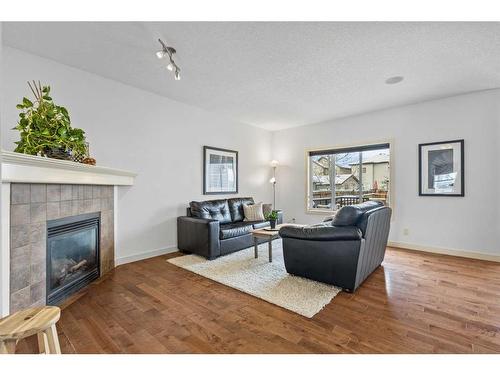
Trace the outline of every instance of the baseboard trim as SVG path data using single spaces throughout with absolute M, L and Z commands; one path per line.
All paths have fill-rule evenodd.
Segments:
M 169 246 L 169 247 L 143 252 L 125 256 L 119 258 L 115 258 L 115 266 L 117 266 L 133 262 L 150 258 L 171 253 L 178 251 L 177 246 Z
M 447 255 L 466 258 L 491 261 L 496 262 L 500 262 L 500 255 L 485 254 L 485 253 L 443 248 L 413 244 L 394 241 L 388 241 L 388 247 L 401 248 L 401 249 L 417 251 L 436 254 Z M 168 247 L 149 251 L 130 255 L 118 258 L 115 259 L 115 266 L 121 265 L 154 257 L 171 253 L 178 251 L 177 246 L 170 246 Z
M 387 246 L 391 247 L 424 252 L 438 254 L 447 255 L 466 258 L 499 262 L 500 262 L 500 255 L 487 254 L 479 252 L 475 252 L 452 249 L 438 248 L 440 247 L 425 246 L 414 244 L 399 242 L 389 241 Z

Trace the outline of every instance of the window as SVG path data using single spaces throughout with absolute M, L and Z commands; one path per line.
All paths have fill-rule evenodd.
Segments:
M 382 201 L 386 205 L 390 205 L 390 144 L 367 145 L 354 147 L 313 151 L 308 152 L 308 175 L 307 206 L 308 210 L 319 211 L 332 211 L 347 205 L 359 203 L 370 200 Z

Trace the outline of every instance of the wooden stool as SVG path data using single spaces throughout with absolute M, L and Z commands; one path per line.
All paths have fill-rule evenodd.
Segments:
M 53 306 L 30 308 L 10 315 L 0 320 L 0 354 L 14 354 L 16 345 L 18 340 L 37 334 L 38 340 L 39 352 L 49 354 L 61 354 L 56 327 L 56 323 L 60 317 L 60 308 Z

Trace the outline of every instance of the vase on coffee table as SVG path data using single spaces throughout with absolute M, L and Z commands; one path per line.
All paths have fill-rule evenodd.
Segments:
M 273 229 L 277 228 L 276 227 L 276 220 L 269 220 L 270 224 L 270 228 Z

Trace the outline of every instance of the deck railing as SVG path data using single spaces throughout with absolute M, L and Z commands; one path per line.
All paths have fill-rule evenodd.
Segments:
M 359 195 L 354 192 L 337 192 L 337 194 L 341 193 L 335 197 L 335 202 L 336 208 L 340 208 L 348 205 L 359 204 Z M 319 192 L 314 192 L 313 196 L 314 206 L 316 208 L 331 208 L 331 193 L 328 191 L 323 191 Z M 367 191 L 363 193 L 362 200 L 364 202 L 370 200 L 377 200 L 381 201 L 386 205 L 387 199 L 387 192 L 383 191 L 373 192 L 375 191 Z

